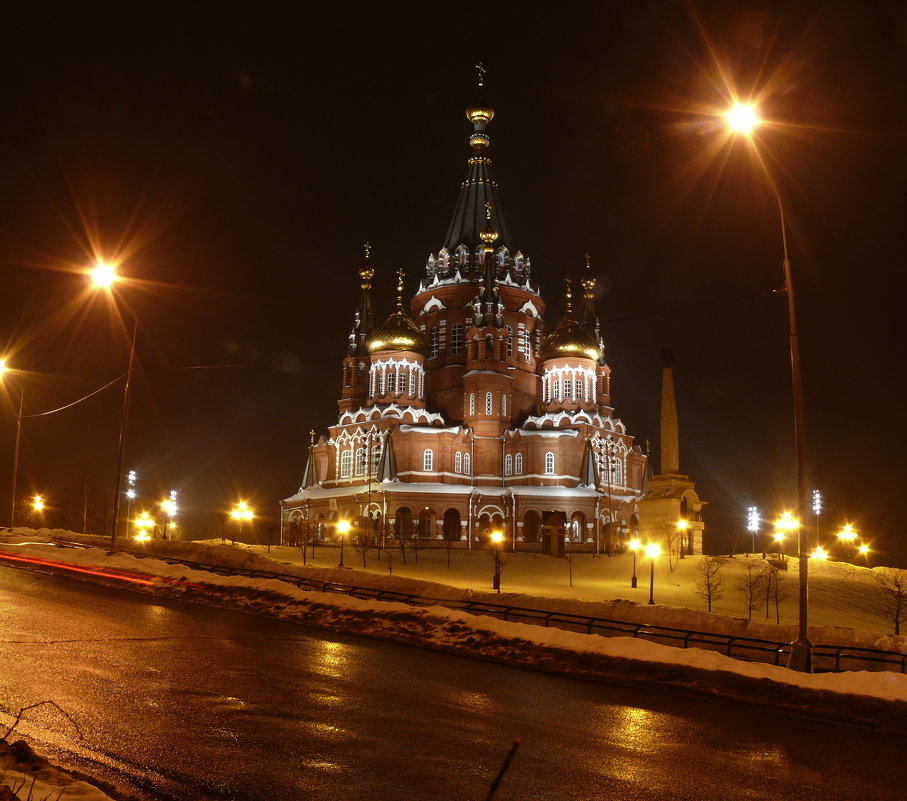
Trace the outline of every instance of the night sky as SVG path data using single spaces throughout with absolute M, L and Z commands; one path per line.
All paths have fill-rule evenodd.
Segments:
M 725 106 L 731 94 L 759 97 L 767 125 L 758 140 L 785 200 L 802 345 L 809 483 L 825 493 L 824 530 L 850 520 L 866 538 L 902 552 L 904 322 L 899 281 L 903 268 L 907 10 L 895 2 L 666 3 L 374 4 L 368 8 L 253 5 L 169 13 L 159 7 L 53 7 L 6 20 L 0 46 L 0 347 L 19 374 L 27 415 L 65 405 L 125 372 L 129 336 L 107 299 L 89 296 L 80 270 L 98 255 L 120 262 L 122 298 L 140 319 L 139 364 L 129 423 L 126 469 L 138 470 L 140 495 L 154 501 L 177 488 L 188 537 L 219 533 L 217 514 L 244 497 L 264 516 L 300 485 L 310 427 L 321 433 L 335 420 L 341 361 L 356 302 L 363 241 L 374 245 L 376 318 L 392 311 L 393 270 L 403 265 L 412 295 L 428 255 L 441 247 L 464 172 L 476 60 L 488 66 L 487 97 L 495 106 L 490 152 L 515 245 L 531 259 L 553 326 L 562 312 L 563 277 L 581 271 L 587 250 L 602 290 L 599 301 L 617 414 L 657 460 L 661 346 L 673 349 L 681 432 L 681 465 L 709 505 L 705 524 L 718 548 L 754 503 L 771 515 L 793 505 L 794 472 L 788 336 L 777 205 L 745 142 L 728 142 L 710 111 Z M 71 410 L 24 421 L 20 492 L 48 495 L 51 525 L 80 522 L 86 486 L 92 510 L 112 491 L 122 390 L 119 384 Z M 0 513 L 5 523 L 14 432 L 13 392 L 0 397 Z

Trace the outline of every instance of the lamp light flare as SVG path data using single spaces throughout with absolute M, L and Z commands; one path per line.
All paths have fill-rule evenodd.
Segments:
M 638 551 L 641 546 L 641 542 L 637 537 L 629 541 L 628 547 L 633 551 Z
M 45 505 L 44 498 L 40 495 L 36 495 L 33 499 L 32 505 L 34 510 L 37 512 L 43 511 Z
M 759 122 L 754 107 L 746 104 L 736 103 L 724 114 L 730 128 L 735 132 L 749 135 Z
M 847 523 L 844 527 L 838 534 L 838 538 L 844 541 L 853 542 L 857 537 L 857 533 L 851 524 Z
M 349 520 L 343 519 L 338 522 L 336 527 L 338 532 L 342 535 L 348 534 L 350 530 L 351 526 Z
M 490 537 L 491 541 L 497 544 L 501 543 L 503 540 L 503 534 L 500 530 L 496 530 L 490 533 Z
M 661 546 L 657 543 L 650 543 L 645 546 L 645 552 L 648 557 L 653 560 L 660 556 L 661 552 Z
M 818 560 L 828 560 L 828 555 L 827 551 L 823 548 L 819 546 L 815 549 L 811 555 L 811 558 Z
M 859 553 L 862 555 L 868 555 L 870 549 L 868 545 L 864 543 L 859 546 Z
M 813 510 L 814 514 L 819 515 L 822 510 L 822 498 L 820 490 L 813 490 L 812 496 L 813 500 Z
M 754 532 L 758 531 L 760 520 L 758 507 L 754 506 L 749 506 L 747 512 L 747 528 L 750 532 Z
M 93 287 L 104 289 L 108 289 L 120 278 L 117 274 L 115 265 L 101 261 L 96 264 L 88 273 Z

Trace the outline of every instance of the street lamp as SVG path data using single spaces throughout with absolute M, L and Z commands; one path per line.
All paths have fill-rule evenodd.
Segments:
M 634 538 L 629 543 L 629 547 L 633 555 L 633 570 L 631 580 L 631 588 L 637 588 L 637 581 L 636 566 L 637 552 L 641 546 L 641 542 L 638 538 Z
M 787 227 L 783 204 L 779 188 L 753 140 L 752 131 L 760 123 L 754 107 L 737 103 L 724 114 L 731 131 L 744 135 L 749 143 L 778 205 L 783 258 L 784 285 L 788 303 L 789 333 L 794 422 L 795 460 L 797 491 L 797 518 L 802 519 L 807 491 L 805 470 L 804 411 L 798 330 L 796 321 L 794 289 L 788 250 Z M 812 671 L 812 645 L 808 638 L 808 556 L 804 539 L 798 527 L 799 613 L 798 639 L 792 645 L 787 667 L 808 673 Z
M 494 567 L 493 580 L 493 589 L 499 593 L 500 589 L 501 561 L 501 544 L 503 541 L 503 533 L 499 530 L 493 530 L 489 535 L 492 545 L 490 552 L 493 562 Z
M 41 515 L 45 507 L 45 502 L 42 495 L 36 495 L 32 498 L 31 505 L 31 511 L 29 523 L 32 524 L 27 527 L 36 528 L 33 524 L 37 522 L 37 518 Z
M 134 536 L 134 540 L 140 542 L 144 542 L 152 539 L 152 532 L 155 524 L 154 520 L 147 511 L 143 511 L 141 515 L 134 521 L 134 525 L 138 532 Z
M 812 508 L 816 518 L 816 547 L 820 547 L 820 532 L 819 519 L 823 506 L 823 501 L 821 493 L 818 489 L 812 491 Z
M 825 549 L 818 545 L 811 554 L 811 558 L 819 561 L 823 561 L 828 559 L 828 553 Z
M 749 506 L 747 512 L 747 529 L 751 532 L 752 538 L 752 552 L 755 556 L 756 551 L 755 544 L 756 535 L 759 529 L 760 518 L 758 508 L 755 506 Z
M 838 539 L 848 543 L 853 544 L 857 537 L 857 533 L 851 524 L 847 523 L 837 535 Z
M 338 568 L 344 568 L 344 545 L 345 537 L 350 532 L 351 526 L 350 522 L 345 519 L 341 519 L 337 524 L 336 528 L 340 535 L 340 556 L 338 566 Z
M 685 536 L 689 536 L 687 532 L 689 528 L 689 522 L 685 519 L 679 519 L 676 524 L 676 528 L 680 532 L 679 555 L 680 560 L 685 558 L 684 553 L 685 553 L 684 542 Z
M 161 502 L 161 507 L 165 515 L 165 525 L 163 538 L 167 540 L 168 527 L 172 525 L 174 516 L 176 516 L 178 509 L 176 500 L 177 494 L 177 490 L 171 490 L 169 498 Z
M 13 530 L 14 522 L 17 482 L 21 437 L 21 429 L 24 398 L 24 390 L 21 385 L 17 383 L 20 395 L 16 420 L 16 433 L 12 471 L 12 484 L 10 508 L 10 517 L 9 530 Z M 8 365 L 6 359 L 0 359 L 0 379 L 5 383 L 10 381 L 9 374 L 13 371 Z
M 248 505 L 246 501 L 239 501 L 231 511 L 231 517 L 238 522 L 239 536 L 240 541 L 242 540 L 243 526 L 244 521 L 252 520 L 254 516 L 252 509 Z
M 113 501 L 111 539 L 111 552 L 115 549 L 119 515 L 120 491 L 125 449 L 128 417 L 131 392 L 131 381 L 135 360 L 138 323 L 136 314 L 130 310 L 133 320 L 133 330 L 131 340 L 129 361 L 126 375 L 118 441 L 118 448 Z M 116 266 L 100 260 L 88 273 L 93 288 L 105 291 L 110 294 L 116 304 L 112 286 L 121 279 L 116 272 Z
M 656 543 L 650 543 L 645 546 L 646 554 L 650 559 L 650 596 L 647 604 L 654 605 L 654 568 L 655 560 L 661 553 L 661 547 Z

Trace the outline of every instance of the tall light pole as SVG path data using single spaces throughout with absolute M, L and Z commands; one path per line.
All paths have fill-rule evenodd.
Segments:
M 349 521 L 345 519 L 341 519 L 337 524 L 336 528 L 340 535 L 340 555 L 337 567 L 342 569 L 344 566 L 344 552 L 345 536 L 349 534 L 351 527 L 351 525 Z
M 816 520 L 816 540 L 815 544 L 817 549 L 821 546 L 820 535 L 819 520 L 822 509 L 822 499 L 821 492 L 817 489 L 812 490 L 812 507 Z
M 760 122 L 753 107 L 737 104 L 724 115 L 732 131 L 745 135 L 775 198 L 778 208 L 783 256 L 784 285 L 788 303 L 791 372 L 793 403 L 795 460 L 797 495 L 796 518 L 802 520 L 806 505 L 807 487 L 805 469 L 804 411 L 800 354 L 794 290 L 788 248 L 787 226 L 781 194 L 778 186 L 754 142 L 751 133 Z M 798 564 L 799 570 L 798 639 L 792 644 L 787 666 L 792 669 L 807 672 L 812 672 L 812 645 L 808 637 L 808 551 L 802 529 L 798 527 Z
M 14 521 L 18 471 L 21 437 L 21 428 L 23 412 L 24 396 L 24 390 L 20 383 L 16 382 L 20 393 L 16 422 L 16 432 L 13 461 L 12 470 L 12 483 L 10 509 L 10 516 L 9 531 L 13 529 Z M 6 359 L 0 360 L 0 378 L 4 383 L 11 382 L 8 375 L 11 371 L 7 364 Z
M 631 588 L 637 588 L 637 584 L 638 582 L 636 569 L 637 565 L 637 553 L 641 545 L 639 538 L 634 538 L 629 543 L 629 547 L 633 555 L 633 568 L 631 580 Z
M 654 605 L 654 569 L 655 559 L 661 554 L 661 547 L 656 543 L 650 543 L 646 545 L 646 554 L 650 559 L 650 594 L 648 604 L 650 605 Z
M 755 543 L 760 521 L 759 512 L 758 508 L 755 506 L 749 506 L 747 512 L 747 529 L 751 532 L 752 538 L 752 551 L 755 556 L 756 550 Z
M 679 551 L 679 559 L 685 559 L 685 544 L 684 542 L 685 538 L 691 536 L 687 534 L 689 527 L 689 521 L 685 519 L 679 519 L 676 524 L 676 527 L 680 534 Z
M 111 551 L 115 550 L 118 525 L 122 475 L 124 459 L 133 370 L 135 362 L 138 323 L 136 314 L 130 310 L 133 323 L 129 360 L 125 381 L 119 433 L 111 528 Z M 88 274 L 94 288 L 106 291 L 113 297 L 113 286 L 119 279 L 115 266 L 104 262 L 99 262 Z
M 238 522 L 239 532 L 239 538 L 241 542 L 243 530 L 243 522 L 245 521 L 252 520 L 254 516 L 253 510 L 249 507 L 246 501 L 239 501 L 231 511 L 231 517 Z

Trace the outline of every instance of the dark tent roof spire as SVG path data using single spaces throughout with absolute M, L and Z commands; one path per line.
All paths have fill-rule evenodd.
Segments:
M 450 226 L 445 237 L 444 245 L 450 252 L 462 243 L 472 250 L 480 245 L 481 233 L 486 226 L 485 213 L 486 204 L 490 204 L 492 209 L 490 225 L 499 235 L 498 245 L 511 247 L 512 243 L 508 226 L 503 217 L 498 196 L 498 186 L 491 176 L 490 170 L 491 160 L 485 153 L 491 142 L 486 130 L 495 113 L 493 106 L 484 99 L 485 68 L 481 63 L 476 66 L 478 76 L 477 97 L 466 109 L 466 117 L 474 125 L 469 140 L 471 152 L 467 162 L 467 171 Z
M 367 242 L 364 244 L 365 262 L 359 271 L 361 292 L 360 302 L 354 320 L 354 325 L 349 336 L 349 355 L 366 355 L 368 352 L 365 346 L 366 340 L 374 325 L 370 293 L 372 279 L 375 271 L 370 262 L 371 244 Z

